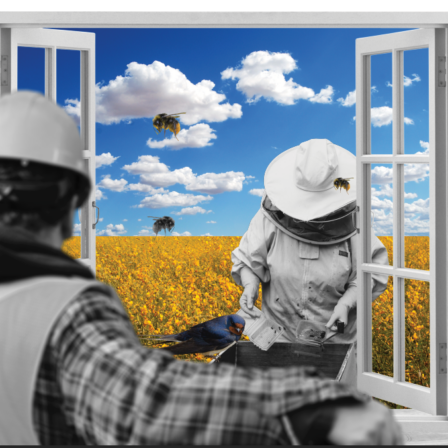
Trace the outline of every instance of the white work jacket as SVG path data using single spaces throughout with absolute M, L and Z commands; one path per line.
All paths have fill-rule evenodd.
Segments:
M 340 243 L 328 245 L 316 245 L 300 241 L 291 234 L 286 234 L 262 207 L 253 218 L 247 231 L 242 237 L 239 247 L 232 252 L 233 267 L 231 273 L 236 283 L 241 285 L 240 271 L 245 266 L 249 267 L 262 283 L 262 310 L 267 317 L 272 319 L 287 330 L 278 342 L 296 342 L 296 330 L 301 319 L 312 320 L 326 324 L 332 315 L 335 306 L 339 303 L 346 303 L 350 309 L 344 334 L 337 335 L 332 338 L 332 343 L 353 343 L 356 339 L 356 302 L 358 297 L 356 283 L 357 272 L 356 261 L 356 251 L 357 235 Z M 387 250 L 378 238 L 372 234 L 372 262 L 388 266 Z M 372 296 L 373 300 L 383 293 L 387 286 L 388 275 L 373 274 L 372 279 Z
M 9 282 L 0 284 L 0 445 L 22 445 L 39 444 L 33 425 L 32 410 L 35 385 L 41 360 L 48 337 L 53 326 L 65 307 L 81 293 L 87 289 L 98 289 L 115 299 L 111 301 L 117 306 L 123 308 L 120 300 L 113 289 L 97 281 L 84 279 L 77 277 L 67 278 L 56 276 L 44 276 Z

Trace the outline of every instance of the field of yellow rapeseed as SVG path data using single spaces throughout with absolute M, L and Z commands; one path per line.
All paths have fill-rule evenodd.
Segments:
M 235 284 L 230 273 L 232 265 L 230 257 L 231 251 L 239 245 L 240 237 L 96 237 L 97 259 L 97 279 L 114 287 L 126 308 L 137 334 L 142 335 L 179 333 L 197 324 L 222 315 L 232 314 L 239 310 L 239 301 L 243 288 Z M 63 250 L 73 258 L 80 258 L 80 237 L 73 237 L 64 243 Z M 186 359 L 198 361 L 209 361 L 206 357 L 200 354 L 175 356 L 179 359 Z M 142 340 L 143 345 L 152 346 L 149 341 Z M 261 285 L 260 287 L 259 307 L 261 303 Z
M 430 363 L 429 340 L 430 331 L 429 310 L 429 282 L 406 279 L 404 288 L 405 296 L 405 342 L 406 381 L 428 387 L 430 386 L 429 367 Z M 385 292 L 373 303 L 372 310 L 372 365 L 373 371 L 389 376 L 393 376 L 393 279 L 389 277 L 388 286 Z M 429 270 L 429 237 L 405 237 L 405 267 L 413 269 Z M 379 237 L 387 249 L 389 258 L 389 265 L 393 263 L 393 237 Z
M 141 335 L 178 333 L 194 325 L 212 318 L 236 312 L 239 308 L 239 299 L 243 289 L 234 283 L 230 273 L 232 265 L 230 255 L 232 250 L 238 246 L 241 237 L 97 237 L 97 279 L 114 287 L 121 298 L 137 333 Z M 426 282 L 405 280 L 406 302 L 406 380 L 429 387 L 429 286 Z M 372 309 L 373 371 L 389 376 L 393 374 L 392 352 L 393 348 L 393 286 L 390 278 L 388 288 L 374 303 Z M 406 268 L 429 269 L 429 237 L 405 237 Z M 80 257 L 80 237 L 73 237 L 65 242 L 63 250 L 75 259 Z M 388 250 L 390 264 L 392 264 L 392 237 L 379 237 Z M 178 358 L 196 361 L 208 361 L 203 355 L 185 355 Z M 261 289 L 257 305 L 261 306 Z M 143 340 L 143 344 L 150 346 L 149 342 Z

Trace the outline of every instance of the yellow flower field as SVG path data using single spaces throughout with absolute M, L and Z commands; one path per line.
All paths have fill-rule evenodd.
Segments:
M 430 386 L 429 369 L 430 361 L 429 344 L 429 282 L 405 279 L 405 342 L 406 381 L 428 387 Z M 393 377 L 393 289 L 392 278 L 390 277 L 386 291 L 374 302 L 372 309 L 372 371 Z M 429 237 L 405 237 L 405 267 L 414 269 L 429 270 Z M 389 262 L 392 266 L 393 259 L 393 237 L 379 237 L 388 251 Z
M 239 245 L 240 237 L 168 237 L 96 237 L 97 257 L 97 279 L 114 287 L 124 304 L 137 334 L 142 335 L 179 333 L 197 324 L 222 315 L 232 314 L 239 310 L 239 301 L 243 288 L 235 284 L 230 274 L 232 264 L 230 256 L 232 250 Z M 80 237 L 73 237 L 65 242 L 63 250 L 73 258 L 80 258 Z M 200 354 L 175 356 L 179 359 L 186 359 L 200 361 L 209 361 L 206 357 Z M 149 341 L 141 340 L 144 345 L 152 345 Z
M 141 335 L 178 333 L 194 325 L 218 316 L 235 313 L 239 308 L 239 299 L 243 289 L 235 284 L 230 274 L 232 266 L 230 252 L 239 245 L 241 237 L 171 237 L 97 237 L 97 279 L 114 287 L 121 298 L 137 333 Z M 406 281 L 406 380 L 429 387 L 429 285 L 424 282 Z M 393 285 L 389 279 L 388 289 L 374 302 L 372 310 L 373 371 L 391 376 L 393 372 L 392 352 L 393 346 Z M 406 237 L 406 267 L 422 269 L 429 269 L 429 237 Z M 65 242 L 63 250 L 73 258 L 80 258 L 80 237 L 73 237 Z M 390 263 L 392 263 L 392 237 L 379 237 L 388 250 Z M 203 355 L 185 355 L 176 357 L 195 361 L 208 361 Z M 261 306 L 261 288 L 257 306 Z M 141 342 L 150 346 L 148 341 Z

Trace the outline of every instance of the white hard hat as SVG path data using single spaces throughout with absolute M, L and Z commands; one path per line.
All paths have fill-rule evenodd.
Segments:
M 66 169 L 78 174 L 81 181 L 77 193 L 79 198 L 77 207 L 81 206 L 87 198 L 91 188 L 91 182 L 83 156 L 83 144 L 74 120 L 60 107 L 39 93 L 28 91 L 20 91 L 0 97 L 0 158 L 30 161 Z

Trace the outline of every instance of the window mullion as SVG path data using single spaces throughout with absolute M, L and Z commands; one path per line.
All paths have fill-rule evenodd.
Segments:
M 403 171 L 404 165 L 396 160 L 396 156 L 404 153 L 404 125 L 403 78 L 404 73 L 403 66 L 403 51 L 394 49 L 392 56 L 392 67 L 393 111 L 393 177 L 394 181 L 393 190 L 393 256 L 395 269 L 404 267 L 404 204 L 403 197 L 404 184 Z M 394 291 L 393 296 L 394 322 L 394 382 L 404 381 L 405 377 L 405 345 L 404 304 L 404 279 L 395 274 L 393 278 Z
M 56 84 L 57 86 L 56 73 L 56 58 L 57 54 L 56 47 L 46 47 L 45 50 L 45 96 L 57 103 Z

